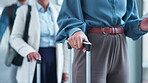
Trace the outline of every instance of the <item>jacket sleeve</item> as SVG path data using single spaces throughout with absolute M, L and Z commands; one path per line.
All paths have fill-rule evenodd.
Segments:
M 81 5 L 81 0 L 64 0 L 64 2 L 63 2 L 61 10 L 59 14 L 58 19 L 57 21 L 59 26 L 59 30 L 57 34 L 56 39 L 57 42 L 61 42 L 63 43 L 68 37 L 73 35 L 73 33 L 77 32 L 75 31 L 79 31 L 81 30 L 85 32 L 86 26 L 86 22 L 85 24 L 82 10 Z
M 14 23 L 12 32 L 10 38 L 10 43 L 11 45 L 21 56 L 26 57 L 29 53 L 34 52 L 36 52 L 36 50 L 23 40 L 23 36 L 25 28 L 26 17 L 27 9 L 28 9 L 27 5 L 23 5 L 25 6 L 20 6 L 22 7 L 18 8 L 16 15 L 16 17 Z
M 141 31 L 139 25 L 142 19 L 139 19 L 137 5 L 136 4 L 136 0 L 127 0 L 127 11 L 123 18 L 123 19 L 125 22 L 125 35 L 133 39 L 133 40 L 137 40 L 138 39 L 143 35 L 148 32 L 146 31 Z
M 0 42 L 1 42 L 3 35 L 5 31 L 9 24 L 9 20 L 8 11 L 8 7 L 5 7 L 2 13 L 0 20 Z

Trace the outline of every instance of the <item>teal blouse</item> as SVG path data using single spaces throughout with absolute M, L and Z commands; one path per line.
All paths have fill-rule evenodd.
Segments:
M 57 21 L 59 26 L 59 30 L 56 37 L 56 41 L 59 42 L 63 42 L 74 33 L 81 30 L 86 33 L 90 28 L 97 27 L 108 27 L 115 26 L 119 27 L 120 26 L 124 28 L 124 31 L 125 35 L 135 40 L 137 39 L 146 33 L 148 32 L 144 31 L 140 31 L 139 26 L 141 19 L 139 19 L 137 10 L 136 1 L 137 0 L 64 0 L 59 16 Z

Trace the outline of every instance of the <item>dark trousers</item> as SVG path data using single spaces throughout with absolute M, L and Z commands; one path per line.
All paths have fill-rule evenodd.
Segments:
M 57 71 L 56 66 L 56 48 L 52 47 L 49 47 L 45 48 L 39 48 L 39 52 L 41 56 L 42 61 L 41 62 L 41 83 L 57 83 L 57 76 L 56 69 Z M 36 83 L 36 77 L 38 80 L 39 78 L 38 79 L 36 75 L 36 71 L 35 73 L 33 81 L 33 83 Z
M 104 34 L 106 35 L 102 34 L 90 33 L 88 35 L 89 40 L 92 44 L 91 55 L 91 71 L 91 83 L 129 83 L 129 65 L 127 53 L 127 48 L 126 39 L 124 34 L 118 34 L 114 35 Z M 85 53 L 80 50 L 75 50 L 75 53 L 73 67 L 73 82 L 71 83 L 86 83 L 86 77 L 85 79 L 86 73 L 85 75 L 86 69 L 85 56 L 86 58 Z

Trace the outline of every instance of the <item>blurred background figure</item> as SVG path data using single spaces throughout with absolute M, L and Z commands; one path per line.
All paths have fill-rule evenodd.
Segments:
M 17 10 L 16 17 L 13 28 L 12 33 L 10 39 L 10 43 L 13 48 L 22 56 L 24 57 L 22 65 L 18 67 L 17 74 L 16 78 L 18 83 L 36 83 L 36 60 L 40 59 L 41 57 L 41 83 L 61 83 L 62 79 L 62 75 L 65 76 L 67 76 L 65 71 L 66 71 L 67 68 L 65 67 L 66 63 L 62 63 L 68 60 L 62 60 L 66 57 L 63 50 L 64 50 L 64 48 L 63 44 L 57 44 L 55 41 L 55 36 L 58 30 L 58 27 L 56 22 L 59 10 L 60 10 L 60 7 L 48 0 L 35 0 L 34 3 L 31 4 L 31 15 L 28 32 L 28 40 L 26 43 L 23 38 L 23 37 L 26 19 L 26 14 L 28 10 L 28 6 L 26 5 L 25 5 L 21 7 Z M 28 63 L 28 58 L 31 61 L 29 62 Z
M 5 7 L 3 11 L 2 12 L 0 20 L 0 45 L 1 43 L 1 42 L 3 35 L 7 28 L 8 26 L 10 34 L 11 34 L 11 33 L 14 22 L 16 14 L 17 8 L 21 6 L 22 5 L 24 5 L 28 3 L 28 0 L 17 0 L 17 2 L 11 5 Z M 16 77 L 15 79 L 16 75 L 17 67 L 13 65 L 11 67 L 12 71 L 11 69 L 11 83 L 16 83 Z M 6 63 L 6 59 L 7 61 L 9 57 L 10 57 L 8 53 L 5 60 Z M 8 47 L 8 51 L 11 49 L 9 44 Z
M 3 35 L 7 27 L 9 27 L 10 31 L 10 33 L 11 33 L 14 21 L 16 15 L 16 11 L 19 6 L 20 8 L 20 6 L 28 3 L 28 0 L 18 0 L 17 3 L 15 3 L 9 6 L 6 6 L 3 11 L 0 19 L 0 42 L 1 42 Z

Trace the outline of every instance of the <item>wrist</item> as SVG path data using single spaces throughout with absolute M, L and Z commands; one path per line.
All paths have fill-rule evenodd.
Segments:
M 73 34 L 82 33 L 83 33 L 83 31 L 79 30 L 81 31 L 77 31 Z
M 147 31 L 148 31 L 148 23 L 147 25 L 148 18 L 144 18 L 143 20 L 139 22 L 139 30 L 144 32 Z
M 73 35 L 75 33 L 79 31 L 81 31 L 81 29 L 79 28 L 75 28 L 68 30 L 68 33 L 69 37 Z
M 139 31 L 143 31 L 141 27 L 141 20 L 139 23 Z

